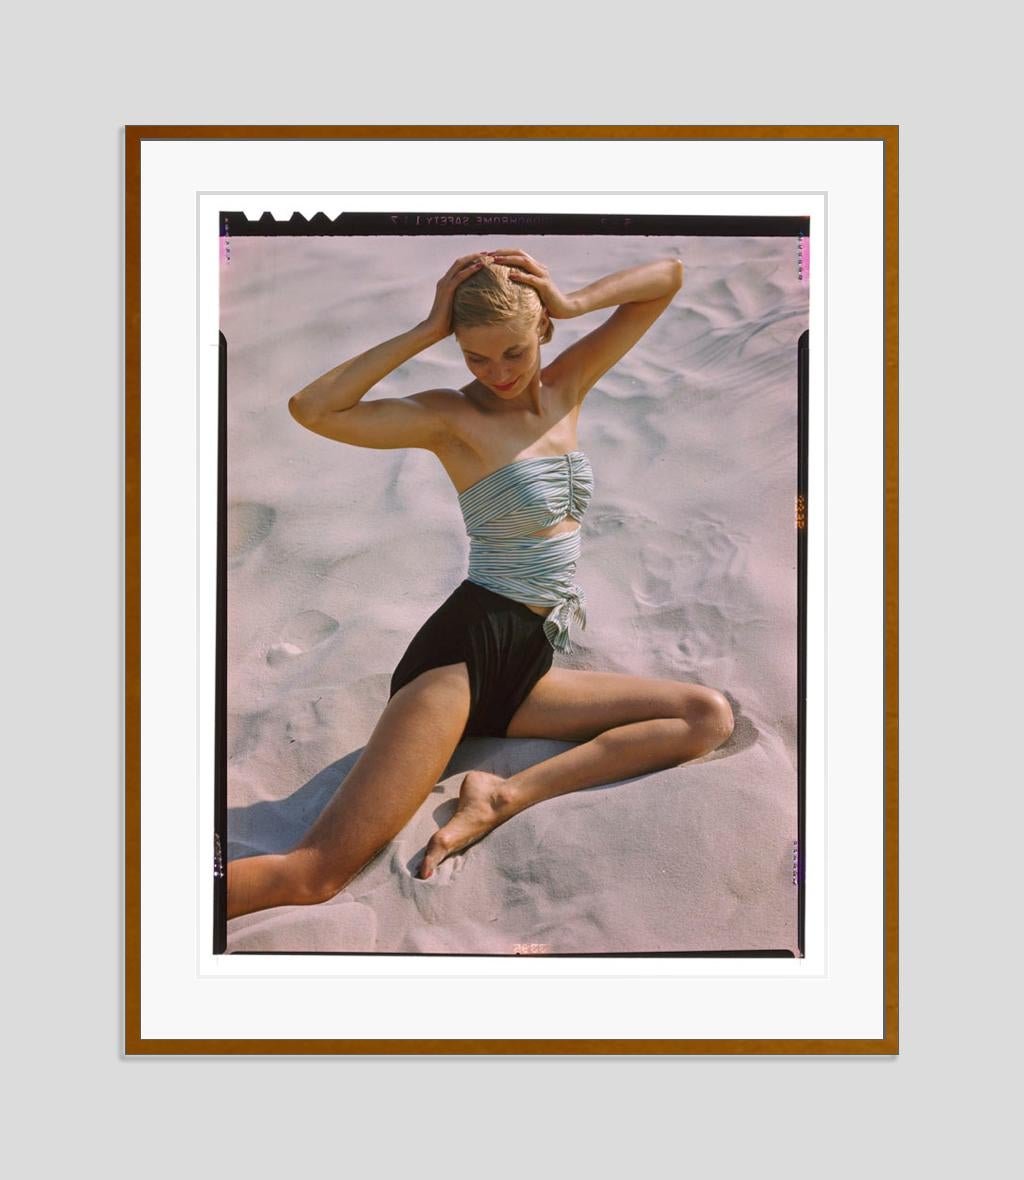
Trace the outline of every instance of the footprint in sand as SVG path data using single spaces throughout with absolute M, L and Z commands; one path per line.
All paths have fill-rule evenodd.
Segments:
M 322 736 L 324 726 L 328 723 L 329 709 L 320 705 L 321 696 L 314 700 L 305 702 L 295 708 L 285 726 L 285 734 L 290 742 L 308 742 L 315 741 Z
M 237 502 L 228 506 L 227 521 L 227 549 L 229 562 L 233 565 L 238 564 L 246 554 L 264 542 L 272 530 L 276 516 L 275 509 L 267 505 L 251 502 Z
M 309 610 L 297 614 L 282 630 L 278 641 L 269 648 L 266 658 L 268 664 L 273 665 L 305 653 L 323 643 L 339 629 L 339 622 L 332 617 L 318 610 Z
M 635 600 L 644 607 L 661 607 L 671 604 L 677 597 L 674 579 L 677 562 L 658 545 L 648 544 L 641 550 L 638 573 L 634 575 L 632 589 Z

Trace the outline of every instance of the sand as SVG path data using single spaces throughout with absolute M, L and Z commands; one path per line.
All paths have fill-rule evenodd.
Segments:
M 229 421 L 228 857 L 289 849 L 323 808 L 358 757 L 386 703 L 391 674 L 416 630 L 465 576 L 468 545 L 453 488 L 436 457 L 423 450 L 373 450 L 334 443 L 298 427 L 287 411 L 288 396 L 342 360 L 412 326 L 427 315 L 437 279 L 459 253 L 516 244 L 544 262 L 563 291 L 576 289 L 607 273 L 662 256 L 679 256 L 686 265 L 685 287 L 644 339 L 587 395 L 577 441 L 591 458 L 596 480 L 576 576 L 588 596 L 588 628 L 573 631 L 574 654 L 555 654 L 556 666 L 662 677 L 715 686 L 730 698 L 737 724 L 727 744 L 704 758 L 659 772 L 558 797 L 528 808 L 421 882 L 414 874 L 428 838 L 453 813 L 462 776 L 473 767 L 507 775 L 571 747 L 567 742 L 475 738 L 464 741 L 414 819 L 334 900 L 314 907 L 284 907 L 235 918 L 228 925 L 228 951 L 513 954 L 528 946 L 552 954 L 797 949 L 797 903 L 792 854 L 797 832 L 796 344 L 808 321 L 807 287 L 797 276 L 795 240 L 787 238 L 639 237 L 235 238 L 222 273 L 221 328 L 228 342 Z M 405 364 L 366 399 L 465 384 L 470 377 L 451 338 Z M 603 310 L 558 323 L 544 363 L 612 313 Z

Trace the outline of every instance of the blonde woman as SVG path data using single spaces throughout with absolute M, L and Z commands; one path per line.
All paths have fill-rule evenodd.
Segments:
M 706 754 L 728 739 L 734 722 L 728 700 L 714 688 L 667 679 L 557 667 L 553 653 L 572 650 L 571 629 L 586 626 L 586 594 L 573 578 L 594 477 L 588 456 L 578 449 L 577 429 L 587 393 L 604 373 L 630 350 L 670 304 L 684 281 L 679 259 L 661 259 L 608 275 L 573 293 L 561 293 L 545 266 L 518 248 L 463 255 L 438 281 L 432 308 L 423 322 L 330 370 L 289 399 L 289 412 L 307 429 L 343 444 L 373 448 L 417 447 L 435 453 L 457 493 L 470 541 L 469 574 L 418 630 L 392 676 L 388 703 L 360 757 L 311 829 L 290 852 L 235 860 L 228 866 L 228 918 L 280 905 L 321 903 L 335 896 L 406 825 L 429 795 L 463 736 L 482 735 L 555 739 L 580 744 L 508 778 L 473 770 L 461 782 L 457 812 L 429 841 L 417 874 L 427 880 L 446 857 L 465 848 L 529 806 L 561 794 L 663 769 Z M 434 389 L 397 399 L 360 400 L 398 367 L 454 332 L 473 379 L 459 389 Z M 614 306 L 608 319 L 544 366 L 540 347 L 551 339 L 555 321 Z

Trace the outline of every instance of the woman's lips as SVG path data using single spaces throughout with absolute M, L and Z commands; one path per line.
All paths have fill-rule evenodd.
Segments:
M 514 380 L 506 384 L 502 385 L 495 385 L 496 389 L 503 391 L 507 390 L 513 387 L 518 379 L 514 379 Z

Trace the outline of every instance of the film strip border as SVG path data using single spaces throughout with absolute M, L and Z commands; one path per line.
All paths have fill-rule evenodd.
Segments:
M 508 232 L 543 234 L 572 234 L 661 236 L 800 237 L 805 241 L 810 229 L 810 216 L 622 215 L 543 213 L 414 212 L 404 211 L 343 212 L 332 218 L 321 212 L 309 217 L 295 211 L 285 220 L 265 211 L 255 219 L 240 211 L 221 211 L 219 217 L 221 238 L 247 236 L 331 236 L 448 235 Z

